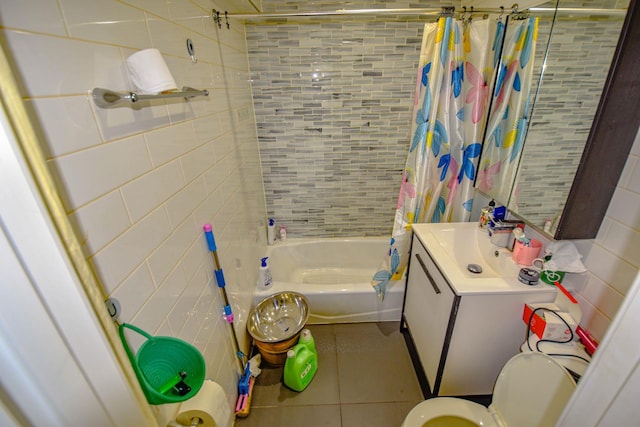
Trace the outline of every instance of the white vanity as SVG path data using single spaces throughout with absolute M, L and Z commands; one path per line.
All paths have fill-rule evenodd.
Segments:
M 491 394 L 496 378 L 506 361 L 518 352 L 525 338 L 526 326 L 522 320 L 523 306 L 525 302 L 553 302 L 557 288 L 541 283 L 531 286 L 520 283 L 517 278 L 520 267 L 512 261 L 510 251 L 491 244 L 488 235 L 474 223 L 450 223 L 446 224 L 415 224 L 404 306 L 402 328 L 408 330 L 432 396 L 470 396 Z M 482 273 L 473 273 L 466 268 L 471 263 L 482 267 Z

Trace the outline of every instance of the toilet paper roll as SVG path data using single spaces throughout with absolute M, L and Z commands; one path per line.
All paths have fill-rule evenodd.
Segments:
M 179 409 L 176 419 L 177 422 L 184 425 L 192 425 L 192 418 L 198 418 L 202 421 L 197 425 L 200 427 L 215 427 L 228 426 L 230 419 L 230 409 L 226 394 L 221 386 L 215 382 L 210 380 L 205 380 L 201 388 L 194 397 L 182 403 Z
M 169 69 L 158 49 L 146 49 L 137 52 L 128 57 L 126 61 L 132 82 L 141 94 L 153 94 L 178 88 Z

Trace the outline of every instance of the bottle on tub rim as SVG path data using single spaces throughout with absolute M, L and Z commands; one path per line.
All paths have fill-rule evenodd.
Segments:
M 265 289 L 269 289 L 273 284 L 272 276 L 271 275 L 270 268 L 267 263 L 268 256 L 261 259 L 261 264 L 259 268 L 258 289 L 262 290 Z
M 267 241 L 268 245 L 274 245 L 276 242 L 276 234 L 275 219 L 271 218 L 268 219 L 267 237 Z

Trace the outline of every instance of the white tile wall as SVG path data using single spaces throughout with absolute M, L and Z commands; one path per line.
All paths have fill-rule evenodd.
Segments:
M 62 182 L 68 196 L 68 206 L 69 210 L 76 208 L 150 171 L 152 167 L 143 136 L 135 136 L 130 138 L 103 144 L 90 149 L 55 158 L 53 167 L 59 170 Z
M 595 240 L 578 242 L 578 247 L 584 258 L 584 263 L 589 272 L 586 276 L 585 283 L 580 288 L 579 300 L 583 313 L 582 325 L 597 338 L 602 339 L 612 319 L 640 269 L 640 133 L 639 131 L 627 160 L 626 165 L 598 234 Z
M 77 0 L 30 0 L 0 2 L 0 21 L 7 48 L 17 70 L 23 96 L 42 139 L 42 146 L 58 182 L 62 197 L 107 295 L 118 298 L 123 308 L 122 321 L 135 324 L 151 333 L 176 336 L 196 344 L 206 357 L 208 374 L 226 389 L 230 405 L 236 402 L 237 371 L 227 323 L 221 320 L 222 297 L 212 274 L 214 266 L 202 232 L 202 224 L 212 222 L 234 312 L 241 343 L 245 341 L 244 323 L 257 273 L 255 268 L 265 245 L 265 236 L 257 236 L 255 230 L 264 226 L 265 210 L 243 27 L 237 25 L 219 30 L 210 17 L 212 8 L 221 8 L 209 0 L 194 1 L 100 0 L 87 3 Z M 124 61 L 133 51 L 153 46 L 161 51 L 178 85 L 209 89 L 211 97 L 147 102 L 105 110 L 94 105 L 89 94 L 96 86 L 118 91 L 132 90 Z M 186 38 L 194 41 L 197 61 L 194 65 L 186 52 Z M 236 271 L 237 262 L 250 268 L 241 274 Z M 236 6 L 247 8 L 244 0 Z
M 30 103 L 35 109 L 37 117 L 41 120 L 41 129 L 47 137 L 43 139 L 47 144 L 51 141 L 60 141 L 56 146 L 44 145 L 47 157 L 59 156 L 100 144 L 102 139 L 86 96 L 73 96 L 64 98 L 45 98 L 33 99 Z
M 103 196 L 75 211 L 74 215 L 80 226 L 81 237 L 85 240 L 91 254 L 96 253 L 132 225 L 120 191 L 116 190 Z
M 93 0 L 91 8 L 83 7 L 85 3 L 81 0 L 60 0 L 61 9 L 67 25 L 68 31 L 71 37 L 117 45 L 132 47 L 141 49 L 149 46 L 151 42 L 146 26 L 145 13 L 141 11 L 119 3 L 115 3 L 111 0 Z

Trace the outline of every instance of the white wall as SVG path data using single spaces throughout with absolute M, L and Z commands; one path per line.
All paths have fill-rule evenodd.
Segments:
M 202 224 L 212 223 L 242 342 L 250 294 L 257 278 L 256 267 L 265 242 L 264 229 L 265 208 L 243 28 L 233 21 L 231 30 L 217 28 L 210 17 L 212 8 L 221 9 L 209 0 L 178 0 L 170 2 L 98 0 L 90 2 L 75 0 L 29 0 L 0 3 L 0 15 L 6 51 L 13 59 L 23 95 L 42 140 L 51 167 L 58 178 L 66 210 L 85 242 L 87 256 L 102 282 L 105 295 L 117 298 L 123 307 L 122 322 L 130 322 L 153 334 L 176 336 L 195 344 L 203 353 L 207 362 L 207 375 L 223 386 L 233 404 L 238 380 L 228 325 L 221 319 L 222 299 L 212 276 L 213 264 L 202 233 Z M 123 92 L 132 89 L 124 64 L 126 57 L 137 50 L 152 47 L 160 49 L 179 87 L 185 85 L 211 91 L 210 97 L 148 103 L 139 108 L 99 109 L 87 94 L 96 86 Z M 198 63 L 192 64 L 185 47 L 187 37 L 194 41 Z
M 579 301 L 583 314 L 582 326 L 588 330 L 598 339 L 602 339 L 613 318 L 630 288 L 640 268 L 640 131 L 636 138 L 623 172 L 596 239 L 576 242 L 586 267 L 589 271 L 577 287 Z

